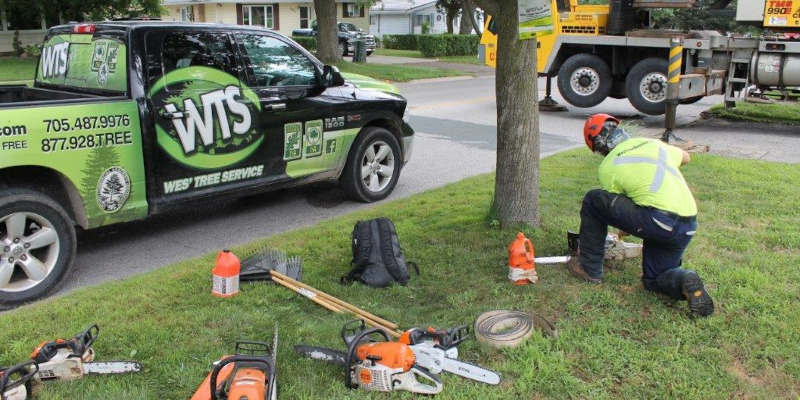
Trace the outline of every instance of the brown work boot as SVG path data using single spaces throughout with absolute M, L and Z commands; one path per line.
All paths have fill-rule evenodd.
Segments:
M 694 314 L 705 317 L 713 314 L 714 310 L 714 305 L 712 297 L 707 292 L 701 279 L 697 273 L 693 271 L 688 271 L 684 276 L 682 282 L 682 291 L 688 302 L 690 310 Z
M 588 275 L 579 261 L 579 257 L 577 255 L 569 258 L 567 263 L 567 267 L 571 274 L 576 277 L 580 278 L 586 281 L 591 283 L 598 284 L 603 283 L 603 279 L 599 278 L 593 278 Z

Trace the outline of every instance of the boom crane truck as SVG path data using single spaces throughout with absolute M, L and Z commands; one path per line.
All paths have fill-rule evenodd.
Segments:
M 724 94 L 726 106 L 733 106 L 735 100 L 753 85 L 761 89 L 800 87 L 800 35 L 793 32 L 800 32 L 800 0 L 739 0 L 736 11 L 736 23 L 766 28 L 770 34 L 758 38 L 726 35 L 716 31 L 682 31 L 649 29 L 649 10 L 656 8 L 687 8 L 696 6 L 695 0 L 610 0 L 610 5 L 578 5 L 578 0 L 551 0 L 555 34 L 538 37 L 537 72 L 547 78 L 546 98 L 540 104 L 555 104 L 550 97 L 550 79 L 556 77 L 559 92 L 567 102 L 576 107 L 585 108 L 596 106 L 607 98 L 627 98 L 638 111 L 651 115 L 665 114 L 671 40 L 677 37 L 682 44 L 680 78 L 677 101 L 685 105 L 709 95 Z M 487 18 L 478 53 L 487 65 L 494 67 L 497 55 L 496 34 L 491 18 Z M 731 0 L 718 0 L 712 5 L 723 10 Z

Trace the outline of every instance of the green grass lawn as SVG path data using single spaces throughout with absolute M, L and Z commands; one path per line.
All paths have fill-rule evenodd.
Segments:
M 750 103 L 742 101 L 738 101 L 735 108 L 726 109 L 723 104 L 716 105 L 704 113 L 709 116 L 738 121 L 786 124 L 800 124 L 800 103 L 794 102 L 784 102 L 769 104 Z
M 17 81 L 26 81 L 34 79 L 34 74 L 37 63 L 37 58 L 0 58 L 0 82 Z
M 535 312 L 553 321 L 560 332 L 557 342 L 536 334 L 520 347 L 503 350 L 483 349 L 473 338 L 460 345 L 460 358 L 502 372 L 500 386 L 482 385 L 445 373 L 444 390 L 436 399 L 643 399 L 796 398 L 800 393 L 800 267 L 800 195 L 800 169 L 795 165 L 733 159 L 697 154 L 683 169 L 699 203 L 699 232 L 687 251 L 684 265 L 699 271 L 719 306 L 713 318 L 692 319 L 686 305 L 642 290 L 638 262 L 620 263 L 606 273 L 606 283 L 595 286 L 574 280 L 562 266 L 538 266 L 539 284 L 515 287 L 507 280 L 507 247 L 518 231 L 496 228 L 488 216 L 493 190 L 493 175 L 480 176 L 234 249 L 239 254 L 261 245 L 283 249 L 304 259 L 304 282 L 405 326 L 451 327 L 471 323 L 482 311 L 511 308 Z M 292 346 L 303 343 L 341 348 L 340 326 L 350 318 L 332 313 L 282 287 L 264 283 L 244 283 L 239 296 L 225 300 L 210 297 L 212 254 L 124 280 L 104 284 L 0 314 L 0 365 L 7 366 L 25 359 L 40 341 L 73 335 L 95 321 L 102 328 L 95 346 L 98 360 L 136 359 L 143 363 L 145 372 L 127 376 L 93 376 L 70 383 L 47 383 L 38 399 L 188 399 L 210 369 L 212 362 L 232 352 L 235 340 L 270 340 L 276 322 L 280 327 L 278 381 L 282 399 L 417 398 L 404 393 L 388 395 L 348 391 L 343 384 L 343 371 L 338 367 L 295 357 Z M 541 160 L 540 229 L 527 229 L 539 256 L 564 254 L 566 229 L 578 229 L 582 194 L 597 185 L 595 175 L 600 159 L 582 148 Z M 358 285 L 340 286 L 337 280 L 350 269 L 350 234 L 355 221 L 383 215 L 394 220 L 408 259 L 419 263 L 423 275 L 412 278 L 409 286 L 377 290 Z M 148 262 L 144 248 L 142 263 Z
M 384 56 L 391 56 L 415 58 L 426 58 L 417 50 L 400 50 L 379 48 L 372 54 Z M 477 59 L 477 55 L 469 55 L 467 56 L 455 56 L 439 57 L 438 59 L 443 62 L 460 63 L 465 64 L 484 65 L 481 61 Z
M 374 51 L 373 55 L 388 56 L 404 57 L 415 58 L 425 58 L 419 50 L 402 50 L 394 49 L 378 48 Z
M 468 73 L 456 70 L 435 68 L 428 66 L 423 67 L 367 63 L 363 64 L 348 62 L 337 63 L 337 67 L 343 72 L 355 73 L 371 77 L 380 80 L 388 80 L 396 82 L 405 82 L 418 79 L 423 79 L 469 75 Z

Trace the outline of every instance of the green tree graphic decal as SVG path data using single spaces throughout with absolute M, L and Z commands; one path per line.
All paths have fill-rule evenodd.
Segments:
M 120 165 L 120 159 L 117 150 L 112 147 L 97 147 L 90 152 L 81 172 L 83 176 L 80 182 L 80 189 L 81 195 L 84 200 L 90 227 L 103 225 L 106 221 L 110 223 L 115 220 L 122 220 L 123 215 L 117 214 L 106 214 L 100 207 L 96 199 L 96 194 L 98 182 L 106 170 L 110 167 Z M 122 186 L 121 182 L 117 183 Z

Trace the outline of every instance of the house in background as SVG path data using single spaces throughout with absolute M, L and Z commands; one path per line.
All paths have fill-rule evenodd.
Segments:
M 387 34 L 421 34 L 423 25 L 426 21 L 430 27 L 429 34 L 447 33 L 446 14 L 436 9 L 436 0 L 376 0 L 370 10 L 370 33 L 378 37 Z M 458 30 L 461 17 L 457 16 L 454 21 L 454 31 Z M 478 23 L 482 23 L 479 18 Z
M 189 21 L 259 26 L 291 36 L 292 29 L 310 28 L 312 21 L 316 18 L 312 0 L 275 0 L 268 2 L 233 0 L 163 0 L 162 4 L 165 14 L 159 17 L 165 21 Z M 42 43 L 47 28 L 60 24 L 60 18 L 52 12 L 41 13 L 34 8 L 14 8 L 7 4 L 5 9 L 0 9 L 0 54 L 13 52 L 14 31 L 19 30 L 19 36 L 22 46 L 37 45 Z M 337 20 L 341 22 L 349 22 L 365 30 L 369 30 L 369 16 L 363 5 L 353 0 L 335 0 L 337 9 Z
M 305 28 L 310 28 L 312 23 L 316 18 L 313 1 L 309 0 L 276 0 L 269 2 L 226 0 L 163 0 L 163 6 L 168 13 L 162 16 L 162 20 L 169 21 L 188 21 L 244 25 L 259 26 L 282 33 L 289 36 L 294 29 Z M 364 6 L 354 1 L 336 0 L 337 22 L 350 22 L 365 30 L 369 29 L 367 13 Z
M 59 17 L 52 12 L 41 13 L 37 7 L 21 7 L 18 2 L 11 4 L 5 4 L 5 8 L 0 8 L 0 54 L 13 52 L 13 44 L 15 31 L 19 31 L 19 40 L 22 47 L 33 45 L 40 45 L 43 41 L 46 29 L 59 24 Z

